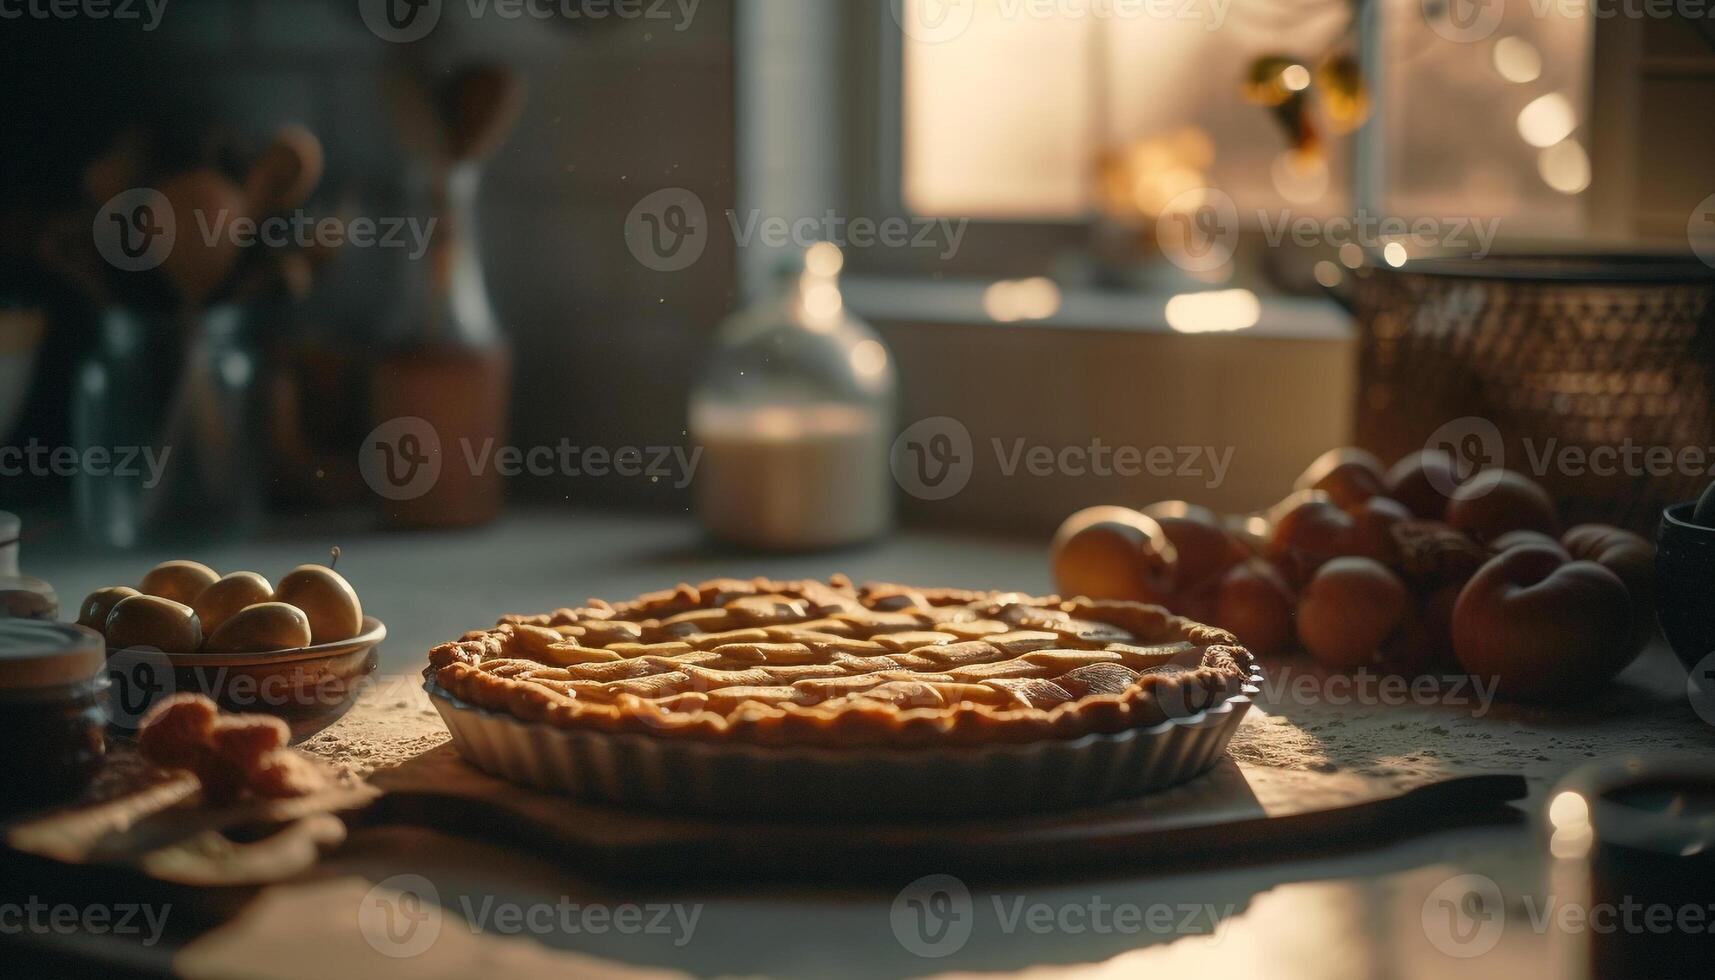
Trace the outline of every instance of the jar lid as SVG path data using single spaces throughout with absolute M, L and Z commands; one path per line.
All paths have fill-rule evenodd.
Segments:
M 1715 762 L 1678 752 L 1647 756 L 1628 756 L 1590 764 L 1566 776 L 1550 795 L 1548 821 L 1557 839 L 1563 834 L 1573 857 L 1595 845 L 1604 843 L 1681 858 L 1702 857 L 1715 853 Z
M 101 635 L 85 627 L 62 623 L 12 618 L 0 618 L 0 692 L 54 687 L 82 683 L 97 676 L 105 665 L 105 643 Z
M 10 616 L 15 618 L 56 620 L 58 616 L 59 605 L 56 591 L 47 582 L 28 576 L 12 576 L 0 574 L 0 617 Z

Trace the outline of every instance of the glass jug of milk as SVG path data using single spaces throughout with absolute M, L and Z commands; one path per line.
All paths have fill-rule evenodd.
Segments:
M 821 242 L 779 270 L 777 296 L 731 316 L 718 328 L 713 351 L 692 393 L 689 414 L 691 435 L 702 451 L 693 483 L 698 517 L 713 536 L 733 544 L 767 550 L 807 550 L 853 544 L 883 536 L 893 522 L 893 486 L 889 463 L 895 413 L 896 379 L 890 352 L 872 329 L 845 309 L 837 281 L 844 257 L 836 246 Z

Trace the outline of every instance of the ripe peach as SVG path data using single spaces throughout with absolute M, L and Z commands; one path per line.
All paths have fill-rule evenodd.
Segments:
M 1519 546 L 1532 545 L 1546 547 L 1561 552 L 1569 561 L 1572 557 L 1560 541 L 1549 535 L 1538 531 L 1521 529 L 1503 533 L 1489 542 L 1490 550 L 1498 554 Z
M 1633 619 L 1632 640 L 1635 649 L 1641 650 L 1653 636 L 1656 628 L 1655 613 L 1655 546 L 1637 534 L 1607 525 L 1586 524 L 1569 529 L 1561 540 L 1571 559 L 1594 561 L 1614 572 L 1626 586 L 1632 601 Z
M 1449 499 L 1447 494 L 1464 481 L 1449 454 L 1442 450 L 1426 449 L 1400 459 L 1385 475 L 1384 484 L 1388 495 L 1399 501 L 1420 518 L 1435 520 L 1444 520 Z
M 1056 533 L 1051 546 L 1051 562 L 1057 589 L 1064 595 L 1162 603 L 1172 594 L 1176 580 L 1177 552 L 1158 521 L 1125 507 L 1099 506 L 1079 511 L 1067 519 Z
M 1228 570 L 1221 580 L 1215 598 L 1213 623 L 1235 634 L 1243 644 L 1259 657 L 1282 650 L 1291 638 L 1294 607 L 1294 597 L 1284 578 L 1266 561 L 1251 559 Z
M 1206 508 L 1180 501 L 1169 501 L 1151 505 L 1141 512 L 1155 520 L 1174 546 L 1178 560 L 1176 587 L 1182 593 L 1196 591 L 1206 585 L 1213 585 L 1224 572 L 1247 556 L 1246 549 L 1229 535 L 1216 514 Z
M 1355 523 L 1352 517 L 1335 505 L 1325 492 L 1312 490 L 1296 493 L 1273 509 L 1273 532 L 1265 549 L 1265 556 L 1277 562 L 1292 584 L 1302 584 L 1323 562 L 1348 553 Z
M 1169 518 L 1184 519 L 1219 527 L 1221 523 L 1221 516 L 1208 507 L 1181 500 L 1164 500 L 1149 505 L 1140 509 L 1139 512 L 1160 522 Z
M 1553 536 L 1559 533 L 1560 523 L 1554 502 L 1542 487 L 1522 474 L 1510 470 L 1496 469 L 1479 472 L 1456 490 L 1447 508 L 1447 523 L 1480 541 L 1490 541 L 1509 531 L 1532 530 Z
M 1348 447 L 1331 450 L 1320 457 L 1308 467 L 1295 483 L 1294 490 L 1320 490 L 1328 493 L 1335 505 L 1343 509 L 1351 509 L 1369 498 L 1385 492 L 1383 467 L 1377 458 L 1363 449 Z
M 1636 655 L 1631 643 L 1631 599 L 1617 574 L 1592 561 L 1566 561 L 1561 553 L 1546 547 L 1525 545 L 1506 551 L 1484 565 L 1461 592 L 1453 614 L 1454 648 L 1462 668 L 1480 677 L 1494 678 L 1502 696 L 1541 701 L 1567 699 L 1591 693 L 1624 668 Z
M 1392 532 L 1393 527 L 1401 522 L 1413 520 L 1415 516 L 1402 504 L 1388 497 L 1376 496 L 1365 501 L 1350 511 L 1355 525 L 1347 536 L 1345 553 L 1373 559 L 1391 567 L 1397 566 L 1400 559 L 1400 548 Z
M 1222 515 L 1220 520 L 1223 528 L 1244 556 L 1248 558 L 1262 555 L 1274 530 L 1274 523 L 1267 513 Z
M 1297 612 L 1297 633 L 1305 648 L 1322 664 L 1333 669 L 1349 669 L 1375 662 L 1386 645 L 1394 639 L 1412 611 L 1410 595 L 1395 573 L 1372 559 L 1357 557 L 1336 558 L 1321 567 L 1304 591 Z

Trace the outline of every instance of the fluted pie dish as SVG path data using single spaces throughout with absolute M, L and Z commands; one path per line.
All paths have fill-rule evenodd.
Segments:
M 1143 604 L 879 584 L 857 586 L 838 576 L 830 581 L 714 580 L 611 604 L 600 600 L 539 616 L 514 616 L 431 650 L 426 685 L 461 754 L 480 768 L 523 783 L 602 801 L 667 809 L 777 815 L 934 814 L 1048 809 L 1150 792 L 1195 776 L 1217 763 L 1253 692 L 1252 657 L 1230 634 Z

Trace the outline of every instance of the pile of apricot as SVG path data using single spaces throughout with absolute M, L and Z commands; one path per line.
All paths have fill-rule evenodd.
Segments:
M 258 653 L 297 649 L 349 639 L 363 632 L 364 617 L 358 596 L 346 579 L 329 567 L 305 564 L 288 573 L 276 586 L 256 572 L 238 571 L 224 576 L 196 561 L 176 560 L 161 563 L 149 571 L 135 588 L 117 585 L 92 592 L 80 606 L 78 622 L 103 634 L 110 649 L 146 648 L 169 653 Z
M 1150 602 L 1230 631 L 1254 652 L 1264 657 L 1300 647 L 1329 669 L 1373 669 L 1406 676 L 1453 668 L 1495 680 L 1502 695 L 1529 700 L 1565 700 L 1594 692 L 1632 661 L 1654 634 L 1654 545 L 1631 532 L 1600 524 L 1564 529 L 1551 495 L 1524 474 L 1499 468 L 1465 475 L 1445 453 L 1428 449 L 1387 468 L 1362 449 L 1336 449 L 1313 462 L 1287 498 L 1264 513 L 1224 518 L 1196 505 L 1167 501 L 1139 510 L 1108 506 L 1082 510 L 1063 523 L 1051 547 L 1054 577 L 1061 594 Z

